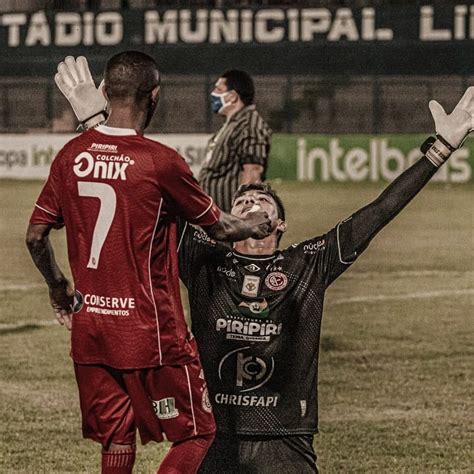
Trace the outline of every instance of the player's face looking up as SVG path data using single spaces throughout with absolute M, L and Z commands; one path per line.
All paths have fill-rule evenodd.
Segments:
M 234 201 L 231 213 L 239 217 L 244 218 L 251 209 L 255 206 L 259 207 L 259 209 L 267 212 L 271 221 L 278 219 L 278 213 L 276 204 L 272 197 L 263 192 L 256 190 L 250 190 L 252 191 L 247 191 L 241 196 Z
M 282 233 L 286 231 L 286 224 L 279 214 L 279 208 L 274 198 L 269 194 L 262 190 L 252 189 L 245 192 L 236 198 L 234 199 L 233 206 L 231 210 L 231 214 L 244 219 L 250 211 L 251 212 L 258 210 L 267 212 L 268 215 L 274 229 L 273 234 L 278 235 L 278 242 Z

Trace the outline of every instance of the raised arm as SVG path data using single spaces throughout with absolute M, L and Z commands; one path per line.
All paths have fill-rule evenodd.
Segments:
M 54 252 L 49 239 L 49 234 L 53 226 L 46 224 L 29 224 L 26 236 L 26 242 L 28 249 L 35 264 L 43 276 L 48 286 L 51 304 L 58 320 L 62 324 L 71 330 L 72 322 L 73 290 L 68 280 L 59 267 L 55 259 Z
M 342 259 L 349 262 L 355 259 L 368 245 L 375 235 L 397 215 L 416 195 L 426 184 L 439 168 L 450 156 L 457 149 L 461 147 L 467 136 L 474 127 L 474 87 L 469 87 L 466 92 L 451 114 L 447 115 L 441 105 L 434 101 L 430 101 L 430 109 L 436 126 L 436 138 L 430 137 L 421 147 L 424 156 L 389 185 L 378 198 L 368 205 L 356 212 L 348 223 L 352 224 L 350 232 L 345 231 L 345 237 L 341 242 Z

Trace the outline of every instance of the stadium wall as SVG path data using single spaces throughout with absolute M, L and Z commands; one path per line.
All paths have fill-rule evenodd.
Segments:
M 419 145 L 425 140 L 426 135 L 413 134 L 379 135 L 357 135 L 275 134 L 273 138 L 268 171 L 268 179 L 275 179 L 323 182 L 390 182 L 421 156 Z M 44 179 L 48 176 L 49 167 L 54 157 L 66 142 L 75 136 L 71 134 L 6 134 L 0 136 L 0 178 L 23 179 Z M 149 136 L 177 149 L 183 155 L 196 175 L 205 160 L 205 148 L 210 135 L 206 134 L 163 134 Z M 460 184 L 472 182 L 472 170 L 474 166 L 474 144 L 472 140 L 468 140 L 462 149 L 458 150 L 434 177 L 434 181 Z

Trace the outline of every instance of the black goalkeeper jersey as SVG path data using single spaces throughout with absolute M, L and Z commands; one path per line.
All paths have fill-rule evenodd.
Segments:
M 258 257 L 241 255 L 213 241 L 202 231 L 188 226 L 182 233 L 179 251 L 180 275 L 189 292 L 193 331 L 197 340 L 208 383 L 218 431 L 244 435 L 268 435 L 310 434 L 317 431 L 317 387 L 319 346 L 323 303 L 326 288 L 359 256 L 376 234 L 405 207 L 430 179 L 438 169 L 424 156 L 392 182 L 377 199 L 355 213 L 326 234 L 291 246 L 270 256 Z
M 281 435 L 311 433 L 317 432 L 317 388 L 319 341 L 325 289 L 352 263 L 341 258 L 341 248 L 350 237 L 351 221 L 350 218 L 326 234 L 291 246 L 270 256 L 255 257 L 242 255 L 214 242 L 203 231 L 187 226 L 180 244 L 180 275 L 189 292 L 191 307 L 192 329 L 197 341 L 209 389 L 217 425 L 219 431 L 247 435 Z

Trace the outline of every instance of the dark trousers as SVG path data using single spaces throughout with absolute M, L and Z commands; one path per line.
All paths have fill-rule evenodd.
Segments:
M 198 474 L 317 474 L 316 455 L 313 446 L 313 435 L 297 435 L 278 437 L 246 436 L 239 436 L 217 433 L 214 441 L 199 469 Z

